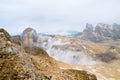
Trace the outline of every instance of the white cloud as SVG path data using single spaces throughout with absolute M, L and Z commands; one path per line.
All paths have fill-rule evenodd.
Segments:
M 28 26 L 32 26 L 40 32 L 45 32 L 59 30 L 57 29 L 66 30 L 70 29 L 73 30 L 79 30 L 81 31 L 87 22 L 90 23 L 95 24 L 99 22 L 103 22 L 111 24 L 115 22 L 120 23 L 119 18 L 120 11 L 119 9 L 120 5 L 120 1 L 118 0 L 10 0 L 12 1 L 6 0 L 2 0 L 4 1 L 0 1 L 0 26 L 5 26 L 3 27 L 9 30 L 12 33 L 21 32 L 17 30 Z M 11 30 L 8 29 L 13 29 Z M 38 27 L 39 25 L 39 29 Z

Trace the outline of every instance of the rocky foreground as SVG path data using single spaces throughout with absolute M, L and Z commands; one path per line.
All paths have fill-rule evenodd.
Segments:
M 57 61 L 50 57 L 49 56 L 44 50 L 39 47 L 38 47 L 31 45 L 24 45 L 23 47 L 23 43 L 16 39 L 11 37 L 4 29 L 0 29 L 0 80 L 97 80 L 95 75 L 91 74 L 87 73 L 89 72 L 76 70 L 70 69 L 61 69 L 59 63 L 61 63 Z M 63 63 L 62 63 L 62 64 L 66 65 Z

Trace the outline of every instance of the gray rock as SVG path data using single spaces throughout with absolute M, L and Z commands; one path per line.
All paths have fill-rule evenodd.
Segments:
M 120 25 L 116 24 L 110 25 L 108 24 L 98 23 L 95 28 L 94 30 L 94 26 L 93 28 L 92 24 L 88 24 L 87 22 L 86 27 L 81 34 L 76 36 L 77 37 L 84 40 L 87 40 L 95 42 L 100 42 L 108 40 L 120 39 Z

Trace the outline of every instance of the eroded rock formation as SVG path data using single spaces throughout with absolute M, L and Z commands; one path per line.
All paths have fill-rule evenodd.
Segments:
M 119 37 L 120 31 L 120 25 L 116 24 L 110 25 L 108 24 L 98 23 L 95 28 L 95 30 L 92 25 L 93 24 L 86 24 L 86 28 L 83 30 L 82 34 L 78 35 L 75 36 L 79 38 L 79 39 L 88 40 L 95 42 L 100 42 L 108 40 L 113 40 L 120 39 L 120 35 Z
M 24 46 L 31 46 L 36 42 L 37 38 L 37 33 L 34 29 L 30 28 L 28 28 L 24 30 L 22 34 L 22 39 Z

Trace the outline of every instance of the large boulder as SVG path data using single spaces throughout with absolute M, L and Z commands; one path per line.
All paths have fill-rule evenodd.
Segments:
M 37 38 L 38 38 L 37 33 L 34 29 L 30 28 L 28 28 L 24 30 L 22 34 L 22 39 L 24 47 L 25 46 L 31 46 L 36 42 Z

